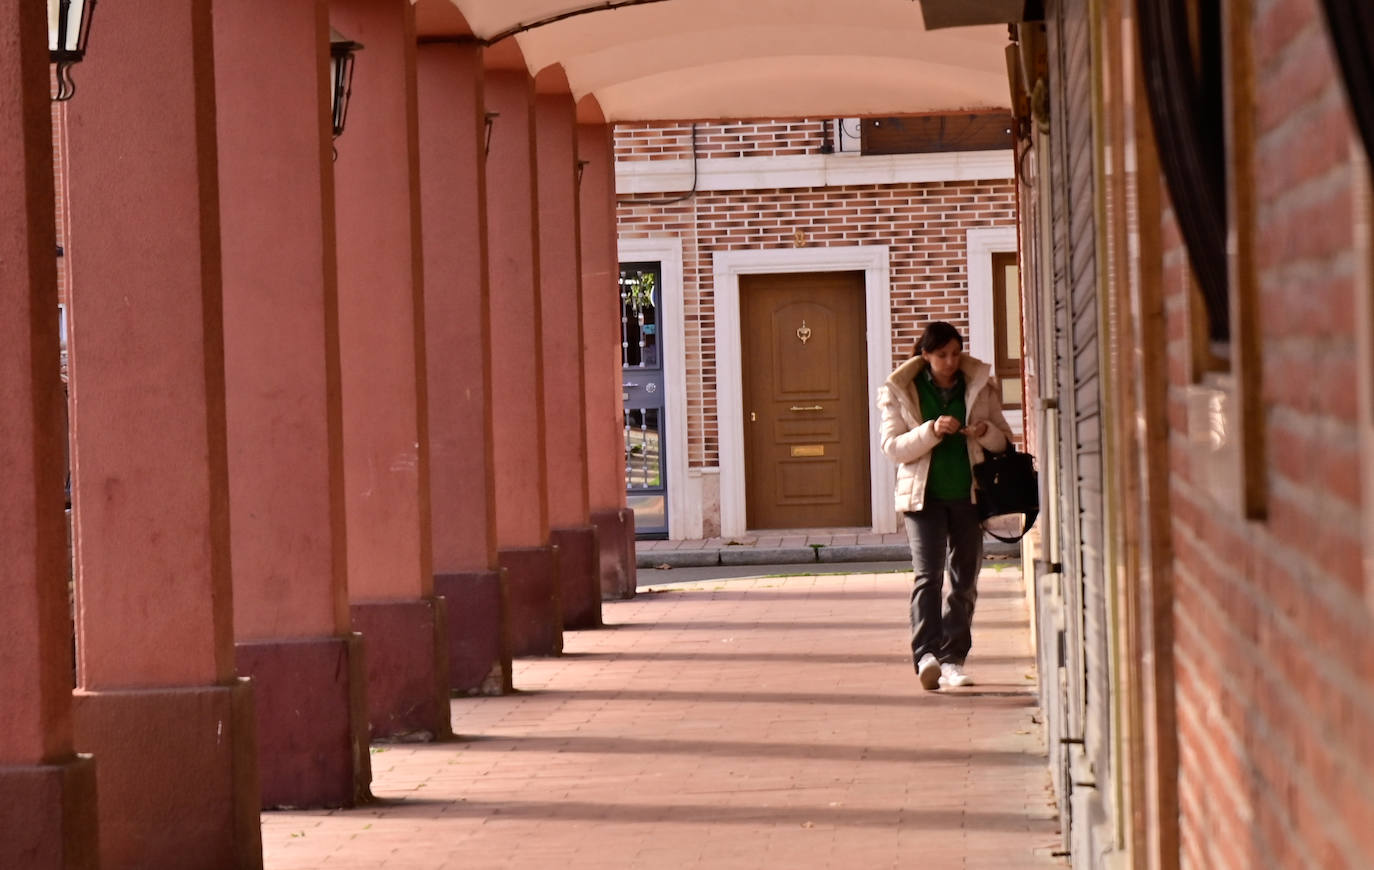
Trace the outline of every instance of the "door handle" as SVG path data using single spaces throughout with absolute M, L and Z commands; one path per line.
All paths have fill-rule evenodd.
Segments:
M 819 405 L 805 406 L 792 405 L 790 409 L 791 412 L 798 412 L 819 411 L 823 411 L 823 406 Z

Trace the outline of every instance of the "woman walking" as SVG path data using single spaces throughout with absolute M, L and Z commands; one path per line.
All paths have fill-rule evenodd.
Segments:
M 882 417 L 880 437 L 882 453 L 898 465 L 895 507 L 904 514 L 915 575 L 910 603 L 911 649 L 919 680 L 926 690 L 971 685 L 973 680 L 962 670 L 972 644 L 971 623 L 977 596 L 977 578 L 983 556 L 983 532 L 975 504 L 972 466 L 982 461 L 984 451 L 1003 452 L 1013 436 L 1001 410 L 1000 388 L 990 377 L 990 366 L 963 352 L 963 340 L 954 326 L 945 322 L 931 322 L 917 342 L 914 356 L 894 371 L 879 391 L 878 404 Z M 947 563 L 952 586 L 942 614 L 941 596 Z

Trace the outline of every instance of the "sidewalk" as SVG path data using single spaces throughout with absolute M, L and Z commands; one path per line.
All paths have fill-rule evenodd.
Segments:
M 863 529 L 817 529 L 750 533 L 728 538 L 720 537 L 692 540 L 640 540 L 636 544 L 637 567 L 641 568 L 795 564 L 800 563 L 903 562 L 910 561 L 909 541 L 905 532 L 882 534 Z M 989 555 L 1014 557 L 1020 554 L 1020 544 L 1006 544 L 990 537 L 985 539 L 985 552 Z
M 264 851 L 268 870 L 292 868 L 741 868 L 1025 868 L 1065 866 L 1048 855 L 1059 847 L 1033 687 L 1023 594 L 1012 571 L 984 571 L 970 670 L 979 685 L 949 692 L 922 692 L 905 653 L 907 577 L 900 575 L 831 575 L 707 582 L 606 604 L 607 629 L 568 633 L 564 657 L 517 661 L 514 696 L 453 700 L 454 742 L 372 747 L 375 804 L 348 811 L 276 812 L 263 814 Z

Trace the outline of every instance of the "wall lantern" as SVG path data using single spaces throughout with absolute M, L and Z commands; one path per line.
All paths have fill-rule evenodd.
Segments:
M 67 101 L 74 95 L 76 88 L 70 74 L 70 67 L 83 59 L 86 50 L 91 18 L 97 0 L 48 0 L 48 33 L 50 60 L 57 68 L 57 93 L 53 101 Z
M 331 27 L 330 34 L 330 63 L 332 136 L 337 139 L 344 131 L 349 100 L 351 95 L 351 86 L 356 52 L 364 48 L 362 44 L 349 40 Z

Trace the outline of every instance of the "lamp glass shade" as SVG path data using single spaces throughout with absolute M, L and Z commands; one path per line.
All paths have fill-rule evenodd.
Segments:
M 331 28 L 330 47 L 331 123 L 333 136 L 338 137 L 344 130 L 349 100 L 351 95 L 351 84 L 355 59 L 355 52 L 364 48 L 361 44 L 347 39 Z
M 91 16 L 97 0 L 48 0 L 48 20 L 50 61 L 54 63 L 73 63 L 81 60 L 85 54 Z

